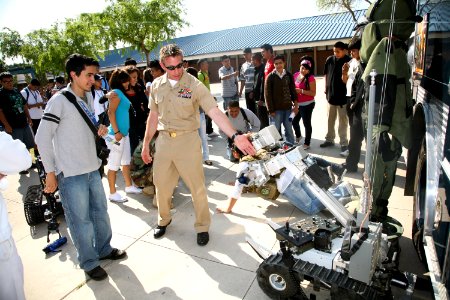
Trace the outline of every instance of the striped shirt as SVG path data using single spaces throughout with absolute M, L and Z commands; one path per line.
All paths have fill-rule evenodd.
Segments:
M 241 66 L 240 75 L 240 79 L 241 81 L 245 81 L 245 93 L 249 93 L 253 90 L 254 76 L 254 67 L 252 63 L 250 62 L 246 62 Z

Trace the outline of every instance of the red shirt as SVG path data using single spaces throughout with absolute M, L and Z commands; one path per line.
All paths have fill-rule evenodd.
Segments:
M 266 62 L 265 66 L 264 75 L 265 75 L 264 78 L 267 79 L 267 76 L 275 69 L 274 60 L 275 59 L 271 58 Z
M 296 72 L 293 77 L 295 82 L 295 87 L 301 89 L 306 89 L 306 83 L 304 80 L 300 80 L 300 72 Z M 298 103 L 307 102 L 314 100 L 314 97 L 309 95 L 301 94 L 297 94 L 298 98 Z M 315 80 L 314 76 L 310 74 L 309 79 L 309 83 L 314 82 Z

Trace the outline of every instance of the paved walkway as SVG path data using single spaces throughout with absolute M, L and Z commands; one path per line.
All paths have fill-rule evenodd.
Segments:
M 209 144 L 213 166 L 205 166 L 212 223 L 210 230 L 210 243 L 204 247 L 197 246 L 194 228 L 194 213 L 189 193 L 181 181 L 175 193 L 173 221 L 163 239 L 154 240 L 152 234 L 157 221 L 157 211 L 152 205 L 152 199 L 146 195 L 131 196 L 129 201 L 123 204 L 108 203 L 113 232 L 112 246 L 128 250 L 128 258 L 121 261 L 106 261 L 101 263 L 109 275 L 109 279 L 99 282 L 87 280 L 83 271 L 77 266 L 76 252 L 70 240 L 58 253 L 46 256 L 41 250 L 46 244 L 47 229 L 45 224 L 30 228 L 25 221 L 22 199 L 29 185 L 38 184 L 38 178 L 35 170 L 26 176 L 11 176 L 9 189 L 4 193 L 8 203 L 9 215 L 18 249 L 23 261 L 25 272 L 25 292 L 28 299 L 240 299 L 269 299 L 258 286 L 255 272 L 261 260 L 245 241 L 246 233 L 259 238 L 259 242 L 275 250 L 278 246 L 273 232 L 265 223 L 268 218 L 280 223 L 293 218 L 301 218 L 303 214 L 282 197 L 274 201 L 267 201 L 247 193 L 236 205 L 232 215 L 215 214 L 216 207 L 225 205 L 231 188 L 227 183 L 234 180 L 236 166 L 225 159 L 225 140 L 218 136 Z M 389 208 L 392 215 L 401 221 L 405 228 L 405 233 L 401 240 L 402 250 L 401 269 L 423 274 L 424 270 L 413 251 L 411 242 L 412 198 L 403 196 L 405 165 L 401 160 L 391 202 Z M 336 162 L 342 163 L 339 147 L 318 148 L 326 133 L 326 102 L 323 92 L 323 79 L 318 77 L 317 104 L 313 114 L 313 137 L 310 152 Z M 360 163 L 360 172 L 346 178 L 360 189 L 362 165 Z M 213 95 L 220 96 L 220 85 L 212 84 Z M 68 236 L 64 220 L 60 217 L 62 234 Z M 119 190 L 123 191 L 124 183 L 120 175 L 118 181 Z M 105 177 L 102 181 L 107 191 L 107 182 Z

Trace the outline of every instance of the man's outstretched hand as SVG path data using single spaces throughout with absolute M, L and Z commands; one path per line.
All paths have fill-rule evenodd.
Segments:
M 234 144 L 238 147 L 240 151 L 244 153 L 244 155 L 252 155 L 252 156 L 256 154 L 256 151 L 254 147 L 250 141 L 249 140 L 249 135 L 243 134 L 241 135 L 237 135 L 234 140 Z

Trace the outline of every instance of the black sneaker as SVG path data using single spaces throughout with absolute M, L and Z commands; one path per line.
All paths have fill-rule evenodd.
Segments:
M 197 244 L 200 246 L 204 246 L 208 244 L 209 240 L 209 233 L 207 232 L 202 232 L 197 234 Z
M 89 271 L 85 271 L 86 274 L 92 279 L 98 281 L 105 279 L 108 276 L 106 272 L 101 266 L 98 266 L 93 269 Z
M 27 170 L 22 170 L 24 171 L 20 171 L 19 174 L 21 175 L 25 175 L 29 174 L 29 171 Z
M 331 146 L 334 146 L 334 143 L 329 141 L 325 141 L 324 143 L 320 144 L 320 147 L 323 148 Z

